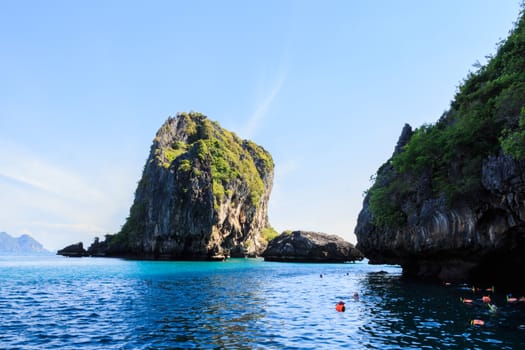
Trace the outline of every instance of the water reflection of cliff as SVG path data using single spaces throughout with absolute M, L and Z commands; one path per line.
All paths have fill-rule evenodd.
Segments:
M 498 313 L 491 313 L 488 307 L 481 302 L 482 293 L 473 293 L 470 286 L 433 284 L 407 279 L 400 275 L 393 275 L 381 272 L 367 274 L 361 282 L 362 294 L 360 311 L 364 320 L 360 330 L 369 336 L 365 338 L 371 347 L 375 344 L 392 344 L 393 348 L 406 347 L 414 347 L 419 348 L 423 345 L 433 348 L 453 347 L 462 348 L 470 348 L 474 339 L 477 344 L 484 343 L 494 345 L 495 339 L 508 338 L 514 345 L 523 336 L 523 330 L 520 331 L 520 323 L 525 322 L 522 312 L 515 308 L 511 309 L 506 305 L 502 295 L 494 295 L 493 298 L 500 306 Z M 486 320 L 486 326 L 482 329 L 470 325 L 470 319 L 479 318 Z M 465 305 L 460 300 L 460 296 L 474 298 L 474 305 Z M 520 321 L 516 318 L 518 314 L 522 315 Z
M 264 300 L 259 293 L 259 282 L 256 278 L 242 277 L 243 288 L 239 290 L 237 276 L 232 273 L 212 275 L 202 274 L 172 277 L 166 276 L 144 281 L 141 289 L 142 295 L 140 299 L 136 300 L 135 316 L 137 321 L 143 323 L 137 326 L 142 330 L 150 329 L 146 332 L 143 330 L 139 344 L 145 341 L 153 345 L 187 348 L 200 344 L 200 346 L 227 348 L 239 343 L 248 345 L 258 338 L 259 330 L 256 323 L 264 316 Z M 143 324 L 146 318 L 149 324 Z

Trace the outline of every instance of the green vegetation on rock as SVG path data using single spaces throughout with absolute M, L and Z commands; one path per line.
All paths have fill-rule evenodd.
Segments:
M 370 191 L 369 207 L 374 215 L 374 223 L 379 226 L 383 226 L 398 227 L 405 222 L 405 215 L 400 208 L 398 204 L 400 202 L 396 197 L 396 187 L 399 185 L 400 181 L 395 181 L 385 186 L 374 186 Z
M 270 154 L 261 147 L 250 141 L 240 139 L 236 134 L 221 128 L 219 124 L 208 119 L 205 115 L 195 112 L 188 113 L 178 113 L 177 118 L 183 119 L 185 126 L 186 143 L 178 141 L 168 145 L 161 145 L 163 135 L 173 132 L 170 122 L 165 123 L 160 130 L 155 140 L 159 146 L 155 151 L 158 164 L 168 169 L 172 164 L 178 163 L 177 171 L 188 172 L 192 169 L 191 160 L 185 159 L 176 163 L 177 158 L 187 155 L 194 148 L 199 159 L 204 160 L 209 159 L 211 164 L 211 171 L 216 208 L 221 202 L 225 194 L 230 196 L 232 191 L 225 191 L 225 186 L 236 180 L 244 180 L 247 184 L 251 203 L 257 207 L 266 188 L 253 159 L 261 160 L 265 171 L 272 171 L 274 165 Z M 193 169 L 196 175 L 200 175 L 200 169 Z
M 136 246 L 142 237 L 152 234 L 161 225 L 186 225 L 186 215 L 181 216 L 180 211 L 188 210 L 189 215 L 195 215 L 201 218 L 218 217 L 217 213 L 205 213 L 210 203 L 209 198 L 213 197 L 213 210 L 217 211 L 229 200 L 233 208 L 240 205 L 250 212 L 242 214 L 250 216 L 249 220 L 261 220 L 259 215 L 255 215 L 251 209 L 260 209 L 264 195 L 270 191 L 265 186 L 270 186 L 273 172 L 273 162 L 270 154 L 261 147 L 250 141 L 240 139 L 237 135 L 224 129 L 201 113 L 191 112 L 178 114 L 175 118 L 171 117 L 163 124 L 157 133 L 152 145 L 151 152 L 135 194 L 135 200 L 130 210 L 130 214 L 120 232 L 107 238 L 109 250 L 131 253 L 145 249 L 144 246 Z M 170 201 L 169 206 L 178 210 L 159 220 L 156 216 L 161 209 L 170 212 L 170 208 L 156 204 L 163 201 Z M 268 240 L 277 234 L 272 228 L 266 228 L 258 238 L 264 240 Z M 205 230 L 211 228 L 205 223 L 201 223 Z M 172 231 L 164 229 L 164 234 L 171 235 Z M 192 212 L 191 205 L 200 208 Z M 164 239 L 159 235 L 154 238 L 160 240 Z M 187 232 L 185 226 L 181 232 Z
M 267 242 L 271 241 L 273 239 L 279 235 L 279 234 L 276 230 L 271 227 L 267 227 L 263 229 L 261 233 L 262 238 Z
M 401 208 L 407 197 L 415 196 L 419 182 L 428 179 L 434 198 L 445 197 L 449 206 L 459 199 L 482 191 L 481 176 L 483 160 L 490 155 L 496 155 L 501 150 L 516 159 L 523 159 L 525 155 L 525 22 L 523 14 L 507 39 L 499 45 L 496 55 L 484 66 L 476 65 L 477 70 L 469 74 L 458 89 L 450 108 L 435 124 L 424 125 L 415 130 L 408 143 L 403 147 L 403 151 L 396 154 L 378 171 L 375 183 L 369 190 L 369 206 L 376 225 L 398 227 L 404 223 L 408 213 Z
M 191 171 L 192 167 L 191 165 L 191 161 L 189 159 L 185 159 L 181 161 L 178 168 L 178 171 L 187 172 Z
M 129 216 L 118 234 L 106 236 L 106 241 L 111 248 L 118 250 L 122 250 L 130 252 L 134 252 L 133 242 L 137 242 L 144 233 L 145 229 L 145 221 L 146 209 L 144 203 L 139 202 L 135 202 L 131 207 Z
M 525 108 L 523 108 L 520 117 L 517 129 L 504 129 L 502 136 L 500 138 L 500 142 L 504 152 L 512 157 L 517 160 L 525 159 Z
M 230 183 L 241 179 L 246 182 L 250 195 L 251 203 L 258 207 L 261 197 L 266 189 L 260 174 L 255 165 L 254 159 L 251 154 L 250 150 L 263 160 L 269 169 L 273 169 L 273 162 L 268 152 L 251 142 L 243 142 L 237 135 L 222 128 L 216 123 L 205 119 L 199 126 L 198 133 L 201 138 L 199 140 L 199 157 L 206 157 L 207 154 L 211 159 L 211 173 L 213 181 L 213 190 L 217 206 L 223 198 L 225 191 L 224 187 Z

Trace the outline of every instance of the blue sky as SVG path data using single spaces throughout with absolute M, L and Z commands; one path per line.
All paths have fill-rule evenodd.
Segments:
M 0 230 L 16 236 L 27 232 L 52 251 L 72 242 L 90 243 L 94 237 L 118 231 L 125 220 L 155 132 L 170 115 L 189 110 L 202 112 L 228 129 L 265 147 L 273 156 L 276 166 L 269 218 L 276 230 L 301 229 L 337 234 L 355 243 L 354 229 L 363 198 L 362 193 L 371 185 L 369 178 L 391 154 L 405 122 L 415 127 L 435 121 L 449 106 L 457 87 L 476 61 L 486 62 L 485 56 L 495 53 L 496 43 L 506 37 L 520 11 L 519 1 L 450 0 L 258 1 L 5 1 L 0 3 Z

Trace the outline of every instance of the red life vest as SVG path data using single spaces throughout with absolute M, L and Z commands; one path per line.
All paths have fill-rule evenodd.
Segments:
M 341 301 L 337 304 L 336 305 L 336 311 L 340 312 L 344 312 L 345 310 L 345 304 Z

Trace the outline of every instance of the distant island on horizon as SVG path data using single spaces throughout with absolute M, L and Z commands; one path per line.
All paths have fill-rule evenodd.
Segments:
M 5 232 L 0 232 L 0 254 L 4 253 L 15 254 L 46 254 L 51 252 L 45 249 L 42 244 L 30 236 L 26 234 L 24 234 L 18 237 L 14 237 L 9 234 Z

